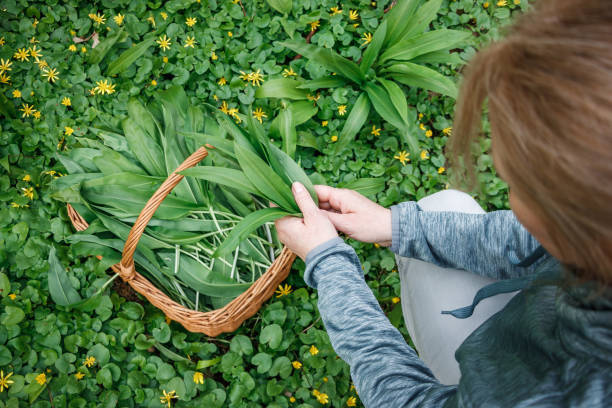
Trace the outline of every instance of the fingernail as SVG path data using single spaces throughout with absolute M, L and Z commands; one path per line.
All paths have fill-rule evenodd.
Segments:
M 304 190 L 304 188 L 302 184 L 298 182 L 294 182 L 292 186 L 295 193 L 302 193 Z

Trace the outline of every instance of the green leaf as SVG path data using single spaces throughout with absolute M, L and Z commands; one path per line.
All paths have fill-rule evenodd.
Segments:
M 106 73 L 107 76 L 111 76 L 115 75 L 124 71 L 133 63 L 138 59 L 144 55 L 147 51 L 154 43 L 154 36 L 147 39 L 123 52 L 120 56 L 109 64 Z
M 421 0 L 399 0 L 388 13 L 385 19 L 388 25 L 385 41 L 384 42 L 386 46 L 395 44 L 406 27 L 406 23 L 410 21 L 410 17 L 413 15 Z
M 250 339 L 244 335 L 237 335 L 232 338 L 230 345 L 230 350 L 235 352 L 241 355 L 251 355 L 253 352 L 253 346 Z
M 390 43 L 387 45 L 392 46 L 402 43 L 404 40 L 421 33 L 427 29 L 436 16 L 443 0 L 430 0 L 421 6 L 408 18 L 403 21 L 403 29 L 397 38 L 396 43 Z
M 339 188 L 345 188 L 349 189 L 354 190 L 366 196 L 372 196 L 384 190 L 385 186 L 385 182 L 384 178 L 380 177 L 375 177 L 371 178 L 361 178 L 345 182 L 338 183 L 337 186 Z
M 388 76 L 395 80 L 409 86 L 415 86 L 455 98 L 458 92 L 456 84 L 450 79 L 432 69 L 420 65 L 407 62 L 393 64 L 381 72 L 391 75 Z
M 212 257 L 220 257 L 234 250 L 239 244 L 244 239 L 264 223 L 273 221 L 284 216 L 291 215 L 297 215 L 278 208 L 264 208 L 250 214 L 232 229 L 229 235 L 215 251 Z
M 101 62 L 109 51 L 110 51 L 118 40 L 122 37 L 125 39 L 127 37 L 127 33 L 124 34 L 124 27 L 120 27 L 115 33 L 109 36 L 102 41 L 89 53 L 88 58 L 88 64 L 97 64 Z
M 260 334 L 259 341 L 264 344 L 268 344 L 271 349 L 275 350 L 280 346 L 282 339 L 283 335 L 281 327 L 277 324 L 273 324 L 267 326 L 263 328 Z
M 393 105 L 405 124 L 407 122 L 408 108 L 405 94 L 399 86 L 395 82 L 381 78 L 376 79 L 381 83 L 387 92 Z
M 213 366 L 217 364 L 221 361 L 221 357 L 217 357 L 213 359 L 203 360 L 199 360 L 196 365 L 196 369 L 199 370 Z
M 299 212 L 299 208 L 296 204 L 290 189 L 280 177 L 259 157 L 254 153 L 235 142 L 234 149 L 240 165 L 247 178 L 264 197 L 278 205 L 283 209 L 290 212 Z
M 21 322 L 25 317 L 24 311 L 20 308 L 12 306 L 6 306 L 4 309 L 4 313 L 0 322 L 3 325 L 7 326 L 11 325 L 15 325 Z
M 375 109 L 382 118 L 389 123 L 399 129 L 403 129 L 405 125 L 404 121 L 394 106 L 387 91 L 381 86 L 371 83 L 366 83 L 365 89 L 370 100 Z
M 280 12 L 280 13 L 287 14 L 291 12 L 292 8 L 292 0 L 266 0 L 269 5 L 274 9 Z
M 130 150 L 136 157 L 150 175 L 157 176 L 166 176 L 167 174 L 165 167 L 164 153 L 159 145 L 139 126 L 129 117 L 122 121 L 123 128 Z
M 294 79 L 284 78 L 278 78 L 265 81 L 255 92 L 255 98 L 282 98 L 298 100 L 307 99 L 308 91 L 299 88 L 303 81 Z
M 380 57 L 381 62 L 389 60 L 398 60 L 407 61 L 419 56 L 436 51 L 452 48 L 463 43 L 473 35 L 467 31 L 463 31 L 443 29 L 431 31 L 410 38 L 404 39 L 392 47 L 388 48 Z
M 2 114 L 6 119 L 15 117 L 16 113 L 16 112 L 15 108 L 13 104 L 4 94 L 5 93 L 0 93 L 0 114 Z
M 351 143 L 368 118 L 370 110 L 370 103 L 366 92 L 362 92 L 352 108 L 347 118 L 343 128 L 339 136 L 339 139 L 335 148 L 335 154 L 338 154 Z
M 412 59 L 411 62 L 423 64 L 427 63 L 432 64 L 447 64 L 460 65 L 465 63 L 458 52 L 449 53 L 449 50 L 439 50 L 428 53 L 426 53 Z
M 285 109 L 280 112 L 279 117 L 279 130 L 283 143 L 283 149 L 289 156 L 293 158 L 295 154 L 296 147 L 297 141 L 297 134 L 295 128 L 293 124 L 292 113 L 290 109 Z
M 9 279 L 5 273 L 1 272 L 0 273 L 0 296 L 1 294 L 3 298 L 9 295 L 11 287 Z
M 253 356 L 251 363 L 257 367 L 257 373 L 263 374 L 269 371 L 272 366 L 272 359 L 269 353 L 260 352 Z
M 198 166 L 184 170 L 178 173 L 186 176 L 190 176 L 205 180 L 237 189 L 252 194 L 261 195 L 257 188 L 253 185 L 242 171 L 223 167 L 211 166 Z
M 347 84 L 346 80 L 340 77 L 333 77 L 329 78 L 324 78 L 311 80 L 303 82 L 297 86 L 298 89 L 302 89 L 315 90 L 320 89 L 331 88 L 342 87 Z
M 365 78 L 358 65 L 351 61 L 328 49 L 319 47 L 306 43 L 302 40 L 291 40 L 278 43 L 291 49 L 295 52 L 317 63 L 334 72 L 343 76 L 348 79 L 357 83 L 361 83 Z
M 304 185 L 309 192 L 314 202 L 318 205 L 318 197 L 314 189 L 314 187 L 310 179 L 299 165 L 290 157 L 286 153 L 279 149 L 274 145 L 270 144 L 271 153 L 275 158 L 278 168 L 273 167 L 277 174 L 283 174 L 285 179 L 291 184 L 296 181 L 297 181 Z
M 360 65 L 360 69 L 363 74 L 366 75 L 376 59 L 377 58 L 383 44 L 387 31 L 387 20 L 384 20 L 374 33 L 372 40 L 363 54 Z
M 69 306 L 81 301 L 82 299 L 78 292 L 74 289 L 64 268 L 61 264 L 55 253 L 55 248 L 52 247 L 49 254 L 48 260 L 49 264 L 48 277 L 48 283 L 50 296 L 56 304 L 63 306 Z

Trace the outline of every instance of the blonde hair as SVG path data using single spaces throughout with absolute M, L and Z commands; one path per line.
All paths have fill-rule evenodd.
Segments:
M 509 29 L 504 39 L 478 52 L 466 67 L 456 108 L 452 135 L 448 145 L 449 156 L 456 167 L 455 176 L 474 181 L 473 154 L 474 142 L 480 138 L 483 104 L 487 99 L 492 138 L 505 177 L 512 185 L 512 189 L 539 214 L 556 248 L 575 262 L 571 267 L 582 279 L 595 280 L 609 287 L 612 280 L 612 8 L 608 2 L 599 0 L 538 0 L 534 9 L 521 16 Z

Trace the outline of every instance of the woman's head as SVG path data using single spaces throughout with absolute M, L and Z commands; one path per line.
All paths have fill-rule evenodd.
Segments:
M 480 131 L 483 101 L 487 100 L 491 127 L 492 151 L 495 165 L 510 187 L 510 202 L 520 221 L 555 256 L 578 269 L 581 276 L 608 284 L 612 283 L 612 8 L 602 0 L 539 0 L 534 10 L 525 14 L 514 24 L 505 38 L 478 53 L 466 69 L 455 114 L 454 133 L 448 145 L 453 157 L 462 158 L 467 165 L 471 160 L 471 148 Z M 467 171 L 473 176 L 473 169 L 468 164 Z

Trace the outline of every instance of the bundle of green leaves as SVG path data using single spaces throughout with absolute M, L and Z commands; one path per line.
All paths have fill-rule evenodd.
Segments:
M 455 98 L 457 94 L 457 87 L 452 79 L 422 64 L 437 64 L 441 63 L 458 64 L 464 63 L 457 53 L 449 53 L 451 49 L 465 44 L 472 34 L 468 31 L 441 29 L 427 31 L 443 0 L 430 0 L 420 6 L 420 0 L 404 0 L 397 3 L 385 17 L 374 33 L 364 35 L 363 42 L 368 45 L 358 64 L 327 48 L 309 44 L 302 40 L 290 40 L 279 43 L 333 72 L 332 76 L 323 76 L 306 81 L 283 78 L 268 81 L 256 93 L 256 97 L 269 97 L 293 99 L 307 99 L 307 90 L 343 87 L 351 84 L 362 91 L 351 111 L 339 136 L 335 151 L 337 153 L 348 146 L 368 119 L 372 107 L 389 124 L 398 130 L 403 139 L 409 146 L 414 158 L 419 152 L 416 127 L 417 117 L 416 109 L 408 106 L 404 92 L 398 83 L 408 86 L 421 88 Z

